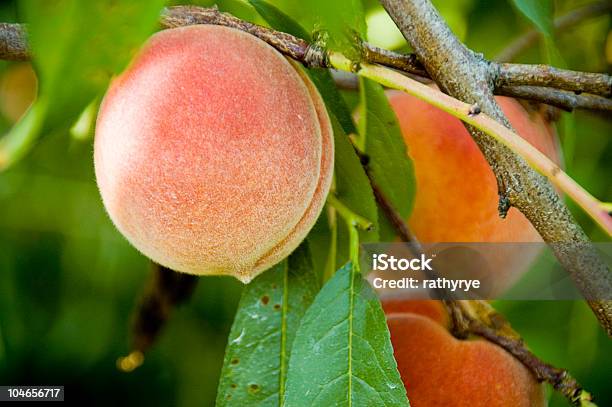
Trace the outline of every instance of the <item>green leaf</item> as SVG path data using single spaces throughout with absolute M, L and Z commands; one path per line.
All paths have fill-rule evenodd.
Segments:
M 303 7 L 304 15 L 310 23 L 310 28 L 325 33 L 327 48 L 345 53 L 350 58 L 358 58 L 359 56 L 355 41 L 357 36 L 364 39 L 366 32 L 365 16 L 361 0 L 313 0 L 306 2 L 300 0 L 299 2 Z
M 369 158 L 368 166 L 371 176 L 387 198 L 404 219 L 407 219 L 411 211 L 416 189 L 416 182 L 412 162 L 407 153 L 407 148 L 403 139 L 397 119 L 387 99 L 382 86 L 365 78 L 360 78 L 361 108 L 360 121 L 359 125 L 361 138 L 359 143 Z M 396 234 L 383 213 L 379 211 L 380 238 L 387 241 L 392 240 Z
M 554 5 L 552 0 L 512 0 L 516 6 L 537 28 L 540 31 L 545 35 L 549 37 L 553 36 L 553 25 Z
M 336 221 L 329 218 L 329 212 L 325 206 L 317 221 L 307 236 L 306 239 L 311 252 L 314 270 L 321 281 L 325 281 L 327 275 L 331 276 L 336 269 L 336 253 L 337 241 L 336 234 L 337 228 Z M 333 267 L 327 266 L 332 264 Z
M 47 110 L 48 103 L 44 97 L 39 97 L 35 103 L 31 105 L 27 112 L 23 116 L 13 127 L 6 136 L 0 139 L 0 171 L 5 170 L 24 156 L 28 152 L 30 147 L 34 142 L 42 126 Z
M 317 69 L 308 69 L 307 72 L 323 98 L 329 112 L 335 116 L 340 124 L 344 133 L 349 134 L 353 134 L 357 132 L 351 114 L 347 105 L 337 88 L 329 70 Z
M 356 131 L 349 109 L 341 96 L 329 71 L 325 69 L 306 69 L 307 72 L 323 98 L 329 111 L 335 115 L 346 133 L 355 133 Z M 274 29 L 288 33 L 311 42 L 311 35 L 298 23 L 279 9 L 265 1 L 261 0 L 249 0 L 249 1 L 265 21 Z
M 374 226 L 371 231 L 359 231 L 360 242 L 374 242 L 379 240 L 379 217 L 373 192 L 368 178 L 352 145 L 336 119 L 332 115 L 332 125 L 334 130 L 335 150 L 335 175 L 336 181 L 335 196 L 354 212 L 372 222 Z M 337 262 L 344 265 L 349 258 L 349 238 L 344 220 L 339 219 L 338 232 Z
M 270 26 L 279 31 L 285 32 L 305 40 L 311 41 L 311 35 L 298 23 L 286 14 L 276 7 L 263 0 L 248 0 L 250 4 L 254 7 L 259 14 Z
M 298 0 L 292 0 L 287 2 L 289 6 L 300 18 L 307 30 L 316 33 L 315 38 L 321 40 L 327 48 L 344 53 L 349 58 L 357 60 L 361 57 L 357 46 L 356 37 L 364 38 L 366 29 L 364 12 L 361 0 L 312 0 L 308 1 Z
M 290 360 L 285 401 L 286 406 L 397 406 L 408 405 L 405 389 L 398 372 L 384 315 L 379 302 L 369 285 L 349 262 L 345 267 L 337 271 L 332 279 L 325 285 L 303 317 L 295 339 Z
M 290 257 L 258 277 L 246 287 L 240 302 L 229 337 L 217 395 L 217 406 L 279 405 L 284 396 L 286 375 L 290 352 L 301 317 L 313 300 L 319 288 L 318 277 L 313 273 L 309 252 L 306 245 L 301 245 Z
M 25 0 L 20 3 L 22 13 L 28 26 L 28 36 L 40 85 L 38 99 L 34 104 L 37 126 L 24 126 L 19 122 L 0 145 L 0 157 L 10 165 L 26 153 L 40 134 L 53 129 L 62 128 L 72 123 L 89 103 L 105 89 L 111 76 L 120 72 L 141 44 L 154 29 L 164 0 L 139 1 L 135 0 L 128 1 L 102 0 L 92 1 L 70 0 L 51 0 L 47 1 Z M 34 121 L 28 114 L 23 120 Z M 36 106 L 45 102 L 44 108 Z
M 369 180 L 349 139 L 342 130 L 337 120 L 332 115 L 332 125 L 334 130 L 335 150 L 335 164 L 334 168 L 336 177 L 336 184 L 335 193 L 338 199 L 341 201 L 354 212 L 372 222 L 375 226 L 374 231 L 376 230 L 377 222 L 377 210 L 374 195 Z M 370 234 L 374 232 L 366 232 Z

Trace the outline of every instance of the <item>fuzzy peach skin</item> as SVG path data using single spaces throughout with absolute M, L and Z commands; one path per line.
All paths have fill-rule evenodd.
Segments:
M 412 407 L 541 407 L 547 405 L 543 385 L 539 384 L 529 370 L 512 356 L 500 347 L 482 339 L 468 340 L 458 340 L 447 331 L 448 317 L 440 318 L 441 304 L 435 301 L 407 301 L 402 305 L 397 302 L 383 303 L 386 314 L 396 361 Z
M 497 212 L 498 193 L 496 179 L 480 150 L 460 121 L 439 109 L 403 92 L 390 91 L 386 94 L 398 119 L 404 139 L 413 162 L 416 179 L 416 195 L 413 210 L 408 220 L 409 225 L 417 237 L 424 243 L 453 242 L 542 242 L 540 236 L 527 219 L 516 208 L 511 208 L 506 219 L 501 219 Z M 529 112 L 515 99 L 504 97 L 496 97 L 498 102 L 518 134 L 556 162 L 560 161 L 554 127 L 545 121 L 540 112 Z M 500 293 L 517 280 L 529 267 L 539 252 L 536 247 L 498 247 L 494 250 L 483 249 L 483 257 L 488 263 L 487 269 L 495 271 L 497 279 L 491 286 L 493 295 Z
M 226 27 L 202 25 L 162 31 L 152 36 L 126 71 L 112 83 L 101 106 L 96 126 L 94 159 L 97 182 L 107 211 L 119 231 L 140 251 L 152 260 L 177 271 L 200 275 L 231 275 L 246 283 L 285 257 L 298 246 L 313 225 L 323 206 L 330 187 L 333 168 L 333 140 L 330 122 L 322 100 L 309 79 L 273 48 L 251 35 Z

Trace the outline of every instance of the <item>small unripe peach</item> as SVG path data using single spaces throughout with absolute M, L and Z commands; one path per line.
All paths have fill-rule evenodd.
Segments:
M 516 209 L 511 207 L 506 219 L 500 219 L 497 208 L 498 188 L 494 174 L 478 147 L 460 121 L 439 109 L 403 92 L 389 91 L 387 96 L 399 122 L 409 155 L 413 161 L 416 180 L 416 193 L 413 210 L 408 221 L 412 230 L 422 243 L 452 242 L 518 243 L 543 241 L 525 216 Z M 518 134 L 554 161 L 560 162 L 554 127 L 543 118 L 541 113 L 528 111 L 515 99 L 504 97 L 495 97 Z M 536 245 L 499 245 L 494 248 L 483 248 L 482 255 L 488 262 L 487 270 L 495 270 L 496 278 L 492 293 L 497 294 L 516 281 L 528 268 L 539 251 Z
M 547 405 L 543 387 L 526 367 L 503 349 L 483 339 L 459 340 L 453 337 L 448 330 L 448 318 L 440 301 L 409 301 L 393 300 L 393 302 L 383 302 L 399 372 L 405 385 L 411 407 L 433 407 L 438 406 L 451 407 L 541 407 Z
M 106 208 L 115 225 L 136 248 L 153 260 L 174 270 L 201 275 L 231 275 L 247 282 L 288 255 L 304 238 L 320 213 L 330 186 L 333 167 L 333 142 L 331 126 L 323 101 L 308 78 L 272 47 L 249 34 L 225 27 L 201 25 L 163 31 L 154 35 L 125 72 L 112 83 L 104 99 L 97 119 L 94 157 L 97 181 Z

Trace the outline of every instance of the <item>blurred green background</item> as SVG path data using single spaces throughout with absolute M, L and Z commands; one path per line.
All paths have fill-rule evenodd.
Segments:
M 48 129 L 27 157 L 0 176 L 0 384 L 50 384 L 66 386 L 66 399 L 94 405 L 213 405 L 226 340 L 242 287 L 232 278 L 202 278 L 190 302 L 176 310 L 156 346 L 150 351 L 143 366 L 131 373 L 120 373 L 114 364 L 119 356 L 127 354 L 129 325 L 132 312 L 150 274 L 148 262 L 119 235 L 104 212 L 95 183 L 92 161 L 92 136 L 90 131 L 70 131 L 66 125 Z M 612 345 L 583 302 L 514 302 L 497 304 L 536 353 L 553 364 L 568 368 L 577 379 L 596 396 L 599 406 L 612 405 L 611 373 Z M 610 116 L 578 111 L 571 115 L 563 114 L 558 126 L 565 153 L 567 171 L 595 196 L 612 202 L 612 149 Z M 514 37 L 532 26 L 510 2 L 485 0 L 434 1 L 455 32 L 472 48 L 492 58 Z M 588 21 L 555 39 L 556 52 L 538 45 L 521 55 L 520 62 L 543 62 L 551 59 L 572 69 L 609 72 L 612 59 L 612 39 L 609 15 Z M 28 75 L 28 64 L 0 62 L 0 129 L 6 134 L 20 114 L 24 90 L 33 85 Z M 370 40 L 383 46 L 406 50 L 405 44 L 375 0 L 365 0 Z M 251 21 L 262 22 L 250 6 L 239 0 L 216 1 L 219 7 Z M 7 1 L 0 3 L 0 22 L 21 22 L 18 3 Z M 594 241 L 605 241 L 605 235 L 571 204 L 574 213 Z M 306 2 L 283 0 L 273 2 L 290 15 Z M 580 1 L 557 1 L 556 14 L 561 14 L 586 2 Z M 568 405 L 557 395 L 553 396 L 551 406 Z M 201 1 L 192 3 L 209 6 L 214 2 Z M 357 98 L 347 93 L 349 104 Z M 70 77 L 63 86 L 70 87 Z

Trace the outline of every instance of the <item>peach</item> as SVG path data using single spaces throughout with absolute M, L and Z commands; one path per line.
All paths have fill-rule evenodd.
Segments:
M 424 243 L 455 242 L 485 242 L 489 243 L 542 242 L 541 238 L 533 226 L 518 210 L 511 208 L 506 219 L 500 218 L 497 211 L 498 191 L 496 180 L 492 171 L 478 147 L 460 121 L 439 109 L 403 92 L 390 91 L 386 94 L 398 119 L 404 139 L 413 162 L 416 180 L 416 194 L 413 210 L 408 220 L 409 225 L 417 237 Z M 498 101 L 517 133 L 554 161 L 559 162 L 558 148 L 554 127 L 538 112 L 529 112 L 515 99 L 497 96 Z M 533 246 L 508 246 L 482 250 L 483 257 L 489 264 L 483 268 L 494 271 L 496 275 L 495 287 L 490 287 L 494 294 L 502 292 L 525 272 L 539 251 Z
M 401 305 L 397 301 L 391 304 L 384 304 L 395 357 L 401 377 L 405 385 L 411 407 L 434 407 L 438 406 L 451 407 L 539 407 L 547 405 L 543 385 L 539 384 L 529 370 L 506 351 L 494 344 L 482 339 L 468 340 L 459 340 L 453 337 L 446 328 L 448 317 L 440 320 L 435 317 L 431 319 L 428 315 L 438 315 L 443 306 L 437 301 L 406 301 Z
M 330 187 L 333 168 L 333 142 L 331 126 L 324 103 L 307 76 L 269 45 L 246 33 L 226 27 L 202 25 L 166 30 L 153 35 L 125 72 L 113 81 L 104 99 L 97 119 L 94 152 L 96 178 L 105 207 L 114 224 L 133 246 L 159 264 L 178 271 L 200 275 L 232 275 L 246 283 L 288 255 L 305 237 L 321 211 Z

